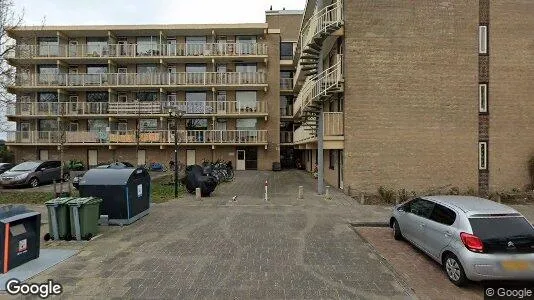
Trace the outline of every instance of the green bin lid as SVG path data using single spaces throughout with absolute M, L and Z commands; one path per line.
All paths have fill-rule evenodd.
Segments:
M 57 197 L 59 198 L 52 199 L 44 203 L 49 206 L 57 205 L 66 204 L 72 200 L 77 199 L 74 197 Z
M 82 198 L 75 198 L 67 203 L 69 204 L 67 205 L 76 206 L 85 205 L 94 204 L 102 202 L 102 199 L 94 197 L 84 197 Z

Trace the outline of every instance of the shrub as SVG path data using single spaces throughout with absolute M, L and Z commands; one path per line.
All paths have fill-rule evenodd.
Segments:
M 468 188 L 465 194 L 471 196 L 476 196 L 477 194 L 477 192 L 471 187 L 469 188 Z
M 395 202 L 395 192 L 382 186 L 381 185 L 378 189 L 378 194 L 380 197 L 383 202 L 390 204 Z
M 449 190 L 449 194 L 452 195 L 459 195 L 460 193 L 460 191 L 458 187 L 453 187 Z
M 84 170 L 85 167 L 83 162 L 82 161 L 74 160 L 70 160 L 67 164 L 68 169 L 74 171 L 80 171 Z
M 400 189 L 398 192 L 399 198 L 399 202 L 401 203 L 409 200 L 410 196 L 408 192 L 404 189 Z

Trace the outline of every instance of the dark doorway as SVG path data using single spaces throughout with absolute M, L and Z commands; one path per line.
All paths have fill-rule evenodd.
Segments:
M 245 161 L 245 170 L 257 170 L 257 148 L 255 147 L 241 147 L 236 150 L 243 150 L 245 151 L 244 155 Z

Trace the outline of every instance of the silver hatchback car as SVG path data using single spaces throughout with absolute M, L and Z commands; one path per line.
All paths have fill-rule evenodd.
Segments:
M 470 280 L 474 281 L 497 280 L 534 280 L 534 226 L 524 217 L 515 210 L 507 206 L 483 198 L 464 196 L 429 196 L 416 198 L 396 206 L 390 220 L 390 226 L 393 230 L 394 238 L 398 240 L 403 238 L 409 241 L 443 266 L 449 279 L 456 285 L 461 286 Z

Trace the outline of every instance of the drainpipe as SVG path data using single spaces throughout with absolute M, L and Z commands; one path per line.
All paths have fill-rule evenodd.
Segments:
M 324 184 L 324 139 L 323 124 L 323 109 L 322 104 L 317 117 L 317 134 L 318 154 L 317 160 L 318 168 L 317 189 L 317 193 L 320 195 L 324 194 L 325 187 Z M 317 68 L 317 74 L 320 74 L 323 70 L 323 50 L 321 49 L 319 56 L 319 60 Z M 317 0 L 316 5 L 317 12 L 324 7 L 323 0 Z

